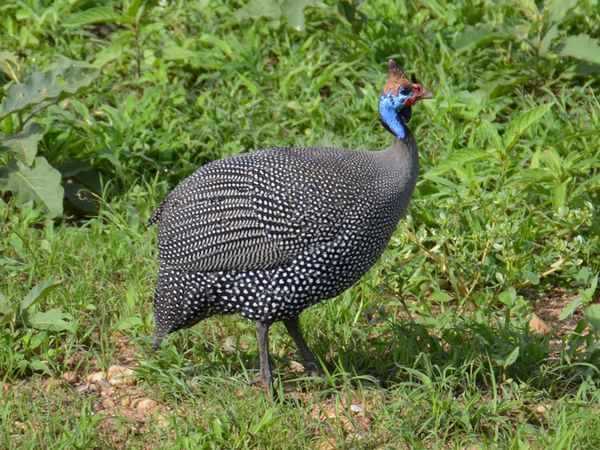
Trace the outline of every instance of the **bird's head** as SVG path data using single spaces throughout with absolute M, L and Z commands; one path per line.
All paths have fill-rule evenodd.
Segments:
M 379 107 L 380 119 L 386 129 L 401 139 L 405 137 L 406 131 L 406 125 L 410 120 L 412 111 L 411 108 L 413 104 L 420 100 L 433 98 L 433 92 L 417 83 L 412 83 L 407 77 L 400 66 L 393 60 L 390 59 L 388 63 L 388 79 L 383 88 L 379 100 Z

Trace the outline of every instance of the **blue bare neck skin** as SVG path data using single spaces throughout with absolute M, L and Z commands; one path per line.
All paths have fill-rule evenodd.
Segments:
M 406 138 L 407 133 L 406 126 L 399 117 L 398 110 L 404 106 L 404 98 L 401 96 L 395 96 L 391 94 L 381 94 L 379 101 L 379 111 L 381 120 L 388 130 L 398 138 L 402 140 Z

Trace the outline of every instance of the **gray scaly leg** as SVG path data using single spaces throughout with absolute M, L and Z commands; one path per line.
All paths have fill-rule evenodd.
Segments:
M 271 387 L 273 379 L 272 376 L 269 358 L 268 347 L 268 337 L 269 325 L 258 321 L 256 323 L 256 333 L 258 342 L 260 359 L 260 376 L 259 381 L 263 389 L 267 390 Z
M 307 373 L 312 376 L 324 376 L 324 372 L 314 356 L 311 352 L 302 335 L 299 325 L 298 317 L 283 321 L 283 322 L 288 332 L 293 339 L 297 346 L 301 356 L 303 358 Z

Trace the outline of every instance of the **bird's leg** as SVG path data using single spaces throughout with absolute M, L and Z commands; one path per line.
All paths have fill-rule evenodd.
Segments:
M 258 343 L 260 359 L 260 376 L 259 381 L 263 389 L 267 390 L 271 387 L 273 379 L 272 376 L 269 358 L 268 337 L 269 325 L 259 321 L 256 321 L 256 332 Z
M 283 322 L 288 332 L 294 341 L 304 361 L 305 366 L 309 375 L 323 376 L 324 372 L 314 356 L 311 352 L 302 335 L 299 325 L 298 317 L 294 317 Z

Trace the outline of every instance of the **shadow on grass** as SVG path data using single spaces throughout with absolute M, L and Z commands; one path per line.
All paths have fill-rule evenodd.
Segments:
M 399 323 L 393 322 L 388 323 L 384 332 L 368 338 L 354 341 L 336 349 L 334 341 L 321 341 L 318 347 L 330 346 L 329 366 L 339 371 L 345 371 L 360 376 L 371 376 L 384 388 L 413 379 L 416 373 L 434 379 L 447 372 L 461 373 L 472 383 L 483 388 L 511 380 L 515 380 L 537 389 L 553 390 L 552 395 L 560 396 L 575 387 L 585 378 L 593 377 L 598 378 L 599 370 L 590 370 L 590 365 L 585 363 L 568 363 L 558 355 L 550 353 L 550 336 L 543 336 L 530 332 L 527 327 L 509 326 L 494 327 L 485 323 L 466 320 L 461 323 L 441 329 L 410 322 Z
M 549 338 L 531 333 L 526 327 L 508 326 L 494 327 L 485 323 L 465 320 L 461 323 L 440 329 L 411 322 L 393 322 L 381 323 L 369 330 L 370 334 L 347 335 L 345 339 L 335 335 L 321 336 L 314 344 L 316 356 L 325 355 L 325 367 L 328 374 L 326 382 L 330 387 L 350 383 L 377 385 L 386 389 L 415 379 L 439 381 L 450 373 L 455 374 L 472 388 L 485 389 L 513 379 L 537 389 L 552 390 L 549 394 L 559 396 L 575 387 L 581 380 L 582 376 L 576 365 L 567 365 L 558 358 L 551 357 Z M 254 346 L 225 350 L 216 343 L 205 340 L 204 344 L 198 343 L 198 334 L 174 336 L 154 357 L 148 352 L 148 359 L 141 362 L 140 376 L 151 383 L 164 384 L 170 393 L 177 391 L 187 396 L 207 383 L 234 383 L 240 386 L 248 384 L 258 373 L 258 353 Z M 283 357 L 271 354 L 272 363 L 279 380 L 286 386 L 294 386 L 302 375 L 290 369 L 291 362 L 298 359 L 293 349 Z M 461 381 L 457 379 L 455 388 L 461 390 Z

